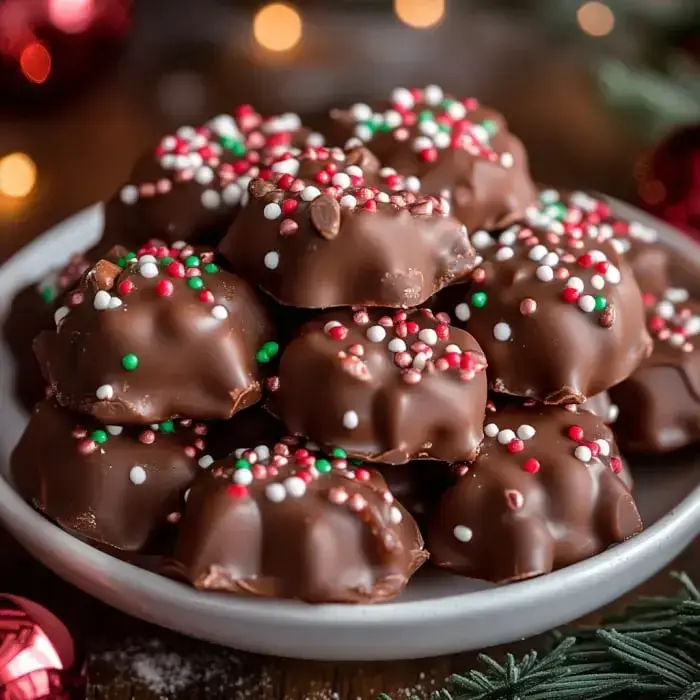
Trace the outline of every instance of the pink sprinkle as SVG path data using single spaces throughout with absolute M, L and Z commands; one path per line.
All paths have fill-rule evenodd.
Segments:
M 90 440 L 81 440 L 78 444 L 78 452 L 83 455 L 88 455 L 92 453 L 97 449 L 97 445 L 94 441 Z
M 152 197 L 156 194 L 156 188 L 154 184 L 150 183 L 143 183 L 139 188 L 140 195 L 147 198 Z
M 160 179 L 156 185 L 156 189 L 159 194 L 165 194 L 171 191 L 172 187 L 172 182 L 167 179 Z
M 394 325 L 392 319 L 388 316 L 383 316 L 378 320 L 378 324 L 383 327 L 389 328 L 393 326 Z
M 366 325 L 369 321 L 369 316 L 366 311 L 357 311 L 353 316 L 354 322 L 359 325 Z
M 359 494 L 355 492 L 350 498 L 348 502 L 348 506 L 352 511 L 356 512 L 360 511 L 367 507 L 367 502 L 365 498 Z
M 447 359 L 443 358 L 440 358 L 435 361 L 435 368 L 439 371 L 444 371 L 448 369 L 449 369 L 450 365 Z
M 422 378 L 422 375 L 420 371 L 413 369 L 408 369 L 403 372 L 402 376 L 405 382 L 409 384 L 414 385 L 420 382 Z
M 279 230 L 281 235 L 288 236 L 296 234 L 298 230 L 298 224 L 294 220 L 290 219 L 284 219 L 280 224 Z
M 197 452 L 193 446 L 185 446 L 184 451 L 185 455 L 190 458 L 194 458 L 196 456 Z
M 405 352 L 399 352 L 394 355 L 394 361 L 396 365 L 404 369 L 410 367 L 412 363 L 412 357 L 410 353 L 403 351 Z
M 341 505 L 347 502 L 348 498 L 348 494 L 343 488 L 334 487 L 329 490 L 328 497 L 331 502 L 337 505 Z
M 268 473 L 268 469 L 264 465 L 260 464 L 256 464 L 251 467 L 251 473 L 255 479 L 265 479 Z
M 525 500 L 523 495 L 520 491 L 513 489 L 507 489 L 505 493 L 506 504 L 508 508 L 514 511 L 519 510 L 524 506 L 524 502 Z
M 152 444 L 155 440 L 155 435 L 154 431 L 150 430 L 145 430 L 140 433 L 139 437 L 139 441 L 145 444 Z

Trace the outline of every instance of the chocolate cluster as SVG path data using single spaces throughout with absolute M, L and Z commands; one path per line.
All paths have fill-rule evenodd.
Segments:
M 19 355 L 27 353 L 31 336 L 47 390 L 12 458 L 12 476 L 21 495 L 59 526 L 102 548 L 161 557 L 159 570 L 203 590 L 321 602 L 371 603 L 395 598 L 425 561 L 464 575 L 502 582 L 537 576 L 582 560 L 640 532 L 642 525 L 613 430 L 625 449 L 668 450 L 700 439 L 700 422 L 696 419 L 700 374 L 694 372 L 700 308 L 690 292 L 673 288 L 673 258 L 647 226 L 617 218 L 607 203 L 587 193 L 535 188 L 524 149 L 501 115 L 471 99 L 454 98 L 433 85 L 417 90 L 396 89 L 386 103 L 332 110 L 323 140 L 292 114 L 265 118 L 249 106 L 164 137 L 136 163 L 132 175 L 108 204 L 103 241 L 26 298 L 42 299 L 42 311 L 14 333 Z

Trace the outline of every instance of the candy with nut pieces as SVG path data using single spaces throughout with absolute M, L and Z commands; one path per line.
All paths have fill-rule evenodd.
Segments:
M 194 484 L 187 497 L 175 555 L 182 575 L 199 589 L 247 595 L 297 599 L 314 603 L 371 603 L 389 600 L 398 594 L 427 557 L 419 530 L 410 515 L 394 498 L 379 473 L 369 468 L 349 465 L 344 451 L 336 449 L 326 456 L 293 440 L 239 450 L 234 457 L 214 463 Z
M 292 433 L 306 436 L 319 444 L 341 447 L 354 457 L 387 464 L 401 464 L 416 459 L 453 461 L 474 459 L 481 441 L 487 390 L 486 363 L 482 350 L 471 335 L 449 324 L 449 318 L 423 309 L 410 312 L 357 308 L 327 312 L 304 326 L 282 352 L 277 385 L 270 404 Z

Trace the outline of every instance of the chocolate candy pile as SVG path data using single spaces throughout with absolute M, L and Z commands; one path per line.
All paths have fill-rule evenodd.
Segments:
M 700 303 L 672 285 L 672 255 L 646 226 L 616 218 L 607 204 L 583 192 L 538 191 L 530 177 L 525 150 L 499 114 L 470 99 L 455 99 L 433 84 L 421 90 L 396 89 L 385 103 L 332 110 L 324 139 L 291 114 L 265 118 L 249 106 L 164 137 L 136 163 L 131 177 L 107 205 L 104 236 L 93 249 L 18 296 L 6 330 L 18 356 L 23 401 L 34 403 L 38 397 L 28 346 L 30 337 L 47 389 L 12 457 L 12 478 L 24 498 L 63 528 L 93 544 L 129 556 L 153 554 L 163 557 L 161 570 L 201 589 L 320 602 L 378 602 L 395 597 L 429 556 L 435 566 L 500 583 L 534 577 L 589 557 L 640 532 L 642 525 L 613 430 L 624 450 L 670 450 L 700 439 L 700 344 Z

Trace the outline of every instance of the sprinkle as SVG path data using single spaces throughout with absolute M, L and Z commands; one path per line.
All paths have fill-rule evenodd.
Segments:
M 301 198 L 303 201 L 310 202 L 316 199 L 321 196 L 321 191 L 314 186 L 309 185 L 304 188 L 301 194 Z
M 122 202 L 127 205 L 133 205 L 138 201 L 139 197 L 139 192 L 137 187 L 133 185 L 127 185 L 121 189 L 120 194 L 120 198 Z
M 499 341 L 504 342 L 508 341 L 511 337 L 512 332 L 510 325 L 504 322 L 499 322 L 494 326 L 493 331 L 494 338 Z
M 227 486 L 226 490 L 226 494 L 232 498 L 245 498 L 249 496 L 249 492 L 246 486 L 239 484 L 235 483 Z
M 100 400 L 112 400 L 114 393 L 113 386 L 105 384 L 98 387 L 95 393 L 96 397 Z
M 566 283 L 566 288 L 571 288 L 580 293 L 584 290 L 584 283 L 582 279 L 574 276 L 569 278 Z
M 201 277 L 197 276 L 192 276 L 187 279 L 187 283 L 190 288 L 196 290 L 201 290 L 204 286 L 204 282 Z
M 265 267 L 271 270 L 277 269 L 279 262 L 279 254 L 274 251 L 270 251 L 265 255 L 264 260 Z
M 616 474 L 622 472 L 622 460 L 618 457 L 612 457 L 610 460 L 610 466 L 612 471 Z
M 507 445 L 509 452 L 514 453 L 512 454 L 518 453 L 524 450 L 525 446 L 523 441 L 519 439 L 513 439 Z
M 271 483 L 266 486 L 265 493 L 266 497 L 272 502 L 277 503 L 283 502 L 286 498 L 287 492 L 284 485 L 280 483 Z
M 473 536 L 473 532 L 470 528 L 463 525 L 456 525 L 453 530 L 454 537 L 458 540 L 463 543 L 467 543 L 471 540 Z
M 494 423 L 488 423 L 484 428 L 484 432 L 486 436 L 490 437 L 494 437 L 499 434 L 498 426 Z
M 287 494 L 293 498 L 299 498 L 303 496 L 307 490 L 305 481 L 297 476 L 292 476 L 284 480 L 284 486 Z
M 141 276 L 148 279 L 157 277 L 159 273 L 158 267 L 155 263 L 151 262 L 147 262 L 139 266 L 139 272 Z
M 597 290 L 602 290 L 605 286 L 605 279 L 600 275 L 593 275 L 590 281 L 592 286 Z
M 529 259 L 533 261 L 538 262 L 548 253 L 547 248 L 541 244 L 537 244 L 531 248 L 528 255 Z
M 376 343 L 382 342 L 386 336 L 386 331 L 381 325 L 375 325 L 368 328 L 366 332 L 366 336 L 371 342 Z
M 105 425 L 106 429 L 109 434 L 113 436 L 118 436 L 123 432 L 123 428 L 122 426 L 110 425 Z
M 498 442 L 503 445 L 506 445 L 516 438 L 516 435 L 514 431 L 510 429 L 503 429 L 498 434 Z
M 540 462 L 534 458 L 528 458 L 523 462 L 522 467 L 523 471 L 531 474 L 535 474 L 540 470 L 541 466 Z
M 155 289 L 157 294 L 162 297 L 168 297 L 172 295 L 174 291 L 174 286 L 171 280 L 165 279 L 161 279 L 157 284 Z
M 521 314 L 526 315 L 532 315 L 537 309 L 537 303 L 534 299 L 530 298 L 526 298 L 521 302 L 520 306 L 520 310 Z
M 469 321 L 470 315 L 470 307 L 465 303 L 461 303 L 456 306 L 454 311 L 457 319 L 463 322 Z
M 57 327 L 58 327 L 63 319 L 68 315 L 70 311 L 69 307 L 65 306 L 62 306 L 55 310 L 54 317 L 54 321 Z
M 228 311 L 223 305 L 217 305 L 212 308 L 210 312 L 213 317 L 218 320 L 225 320 L 229 315 Z
M 517 430 L 517 436 L 522 440 L 526 441 L 532 439 L 536 433 L 535 429 L 532 425 L 524 424 L 519 426 Z
M 610 452 L 610 444 L 607 440 L 599 439 L 594 442 L 599 447 L 599 453 L 603 456 L 609 456 Z
M 213 464 L 214 460 L 212 456 L 207 454 L 202 456 L 198 461 L 198 465 L 202 468 L 207 469 Z
M 207 209 L 216 209 L 220 206 L 221 202 L 221 196 L 218 192 L 214 190 L 209 189 L 202 192 L 200 199 L 202 206 Z
M 419 331 L 418 338 L 423 342 L 430 346 L 437 344 L 438 340 L 438 336 L 436 331 L 431 328 L 426 328 Z
M 141 485 L 146 481 L 147 477 L 147 471 L 141 466 L 137 465 L 132 467 L 129 474 L 129 478 L 134 485 Z
M 353 430 L 357 428 L 359 424 L 359 417 L 357 412 L 351 410 L 344 413 L 342 422 L 344 427 L 349 430 Z
M 585 463 L 589 462 L 592 458 L 592 452 L 590 448 L 584 445 L 579 445 L 574 452 L 575 457 L 581 461 Z
M 578 425 L 572 425 L 567 432 L 569 438 L 577 442 L 579 442 L 583 439 L 584 435 L 584 431 L 582 427 Z
M 396 353 L 405 352 L 407 347 L 405 342 L 400 338 L 394 338 L 388 343 L 388 347 L 389 351 Z
M 233 476 L 233 480 L 236 484 L 246 486 L 250 485 L 254 479 L 253 473 L 249 470 L 237 470 Z
M 128 371 L 133 371 L 138 368 L 139 364 L 139 360 L 138 356 L 133 353 L 128 353 L 121 358 L 121 363 L 124 369 Z
M 593 296 L 589 295 L 584 295 L 579 298 L 578 303 L 581 310 L 587 313 L 594 311 L 596 306 L 596 301 Z
M 514 510 L 520 510 L 524 505 L 525 500 L 523 495 L 520 491 L 513 489 L 509 489 L 504 492 L 507 505 L 509 509 Z
M 486 305 L 487 301 L 487 294 L 484 292 L 477 292 L 472 295 L 471 301 L 473 306 L 477 308 L 482 308 Z
M 107 291 L 99 290 L 95 295 L 93 301 L 93 307 L 97 310 L 105 310 L 109 308 L 109 304 L 111 299 L 111 295 Z
M 551 282 L 554 278 L 554 271 L 552 267 L 543 265 L 537 267 L 536 272 L 536 276 L 540 281 L 545 282 Z
M 280 205 L 274 202 L 270 202 L 264 207 L 263 212 L 264 217 L 269 220 L 274 220 L 280 218 L 282 214 L 282 210 Z
M 343 207 L 352 209 L 357 206 L 357 199 L 353 195 L 347 194 L 340 198 L 340 205 Z

